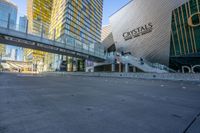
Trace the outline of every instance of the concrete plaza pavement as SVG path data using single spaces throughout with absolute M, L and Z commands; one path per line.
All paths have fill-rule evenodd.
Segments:
M 182 133 L 186 132 L 191 133 L 200 133 L 200 120 L 199 116 L 200 110 L 200 82 L 169 81 L 116 78 L 88 77 L 76 76 L 53 76 L 0 73 L 0 133 Z

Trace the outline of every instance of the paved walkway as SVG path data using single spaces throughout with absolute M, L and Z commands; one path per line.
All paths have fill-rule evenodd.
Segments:
M 151 80 L 124 79 L 112 78 L 85 77 L 77 76 L 45 76 L 13 74 L 4 74 L 0 73 L 0 133 L 182 133 L 187 130 L 190 133 L 199 133 L 199 119 L 198 115 L 200 112 L 200 83 L 194 82 L 187 82 L 179 81 L 175 82 L 171 81 Z

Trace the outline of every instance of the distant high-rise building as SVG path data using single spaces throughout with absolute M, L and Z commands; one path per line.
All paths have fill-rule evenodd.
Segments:
M 7 27 L 7 23 L 6 23 L 8 20 L 9 18 L 10 24 L 10 28 L 14 28 L 16 27 L 17 17 L 17 13 L 18 9 L 16 5 L 10 1 L 8 0 L 0 0 L 0 16 L 1 22 L 0 20 L 0 25 L 5 27 L 6 25 Z
M 16 61 L 17 60 L 18 50 L 19 49 L 15 49 L 17 48 L 13 46 L 9 46 L 5 51 L 5 53 L 3 57 L 1 58 L 4 60 L 9 60 Z
M 27 16 L 22 16 L 24 17 L 20 17 L 19 20 L 19 30 L 23 32 L 26 32 L 27 24 L 28 21 Z
M 9 0 L 0 0 L 0 25 L 4 27 L 6 27 L 9 20 L 10 25 L 9 26 L 11 29 L 15 29 L 16 28 L 17 18 L 17 14 L 18 8 L 14 3 Z M 6 55 L 8 56 L 9 54 L 9 60 L 16 60 L 20 58 L 17 58 L 19 55 L 20 48 L 13 46 L 7 46 L 4 44 L 3 43 L 0 47 L 0 55 L 6 56 Z M 6 52 L 9 51 L 11 52 Z M 7 57 L 6 58 L 7 60 Z

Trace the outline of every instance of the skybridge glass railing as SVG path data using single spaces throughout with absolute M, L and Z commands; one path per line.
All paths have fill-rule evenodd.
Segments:
M 81 41 L 71 36 L 67 35 L 64 35 L 66 36 L 58 39 L 55 39 L 55 33 L 49 34 L 51 33 L 45 33 L 43 29 L 44 29 L 42 25 L 40 29 L 40 30 L 36 32 L 32 32 L 28 30 L 28 26 L 27 24 L 23 25 L 16 24 L 11 22 L 11 21 L 6 20 L 2 20 L 0 17 L 0 28 L 5 28 L 9 30 L 13 30 L 22 33 L 35 36 L 35 37 L 39 37 L 42 39 L 46 39 L 52 41 L 54 41 L 55 46 L 61 47 L 64 48 L 78 52 L 83 53 L 87 55 L 93 56 L 96 57 L 103 59 L 107 58 L 104 52 L 104 47 L 102 44 L 98 43 L 86 43 L 83 41 Z

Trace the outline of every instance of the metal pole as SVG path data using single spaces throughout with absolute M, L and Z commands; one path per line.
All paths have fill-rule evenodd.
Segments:
M 53 38 L 55 42 L 56 34 L 56 29 L 54 29 L 54 33 Z
M 114 72 L 115 72 L 115 63 L 112 63 L 111 67 L 111 71 Z
M 8 15 L 8 19 L 7 28 L 10 29 L 10 20 L 11 14 L 9 13 Z
M 2 53 L 0 53 L 0 65 L 1 67 L 2 57 Z
M 127 62 L 125 65 L 125 73 L 128 73 L 129 71 L 129 67 Z
M 29 26 L 28 28 L 29 24 L 28 26 L 28 21 L 27 19 L 26 28 L 26 34 L 28 34 L 28 30 Z
M 121 72 L 121 63 L 119 63 L 119 72 Z
M 88 46 L 88 55 L 90 52 L 90 43 Z
M 76 47 L 76 41 L 74 37 L 73 39 L 74 47 L 74 51 Z
M 42 29 L 41 34 L 41 38 L 43 38 L 43 35 L 44 27 L 42 23 Z
M 82 46 L 81 45 L 82 49 L 82 53 L 84 50 L 84 46 L 83 42 L 81 42 Z
M 133 66 L 133 72 L 136 72 L 136 67 Z
M 85 58 L 84 63 L 84 72 L 87 72 L 87 60 Z
M 96 45 L 94 42 L 94 50 L 93 48 L 94 52 L 94 56 L 95 55 L 95 51 Z
M 98 47 L 99 57 L 100 55 L 100 46 L 98 46 Z

